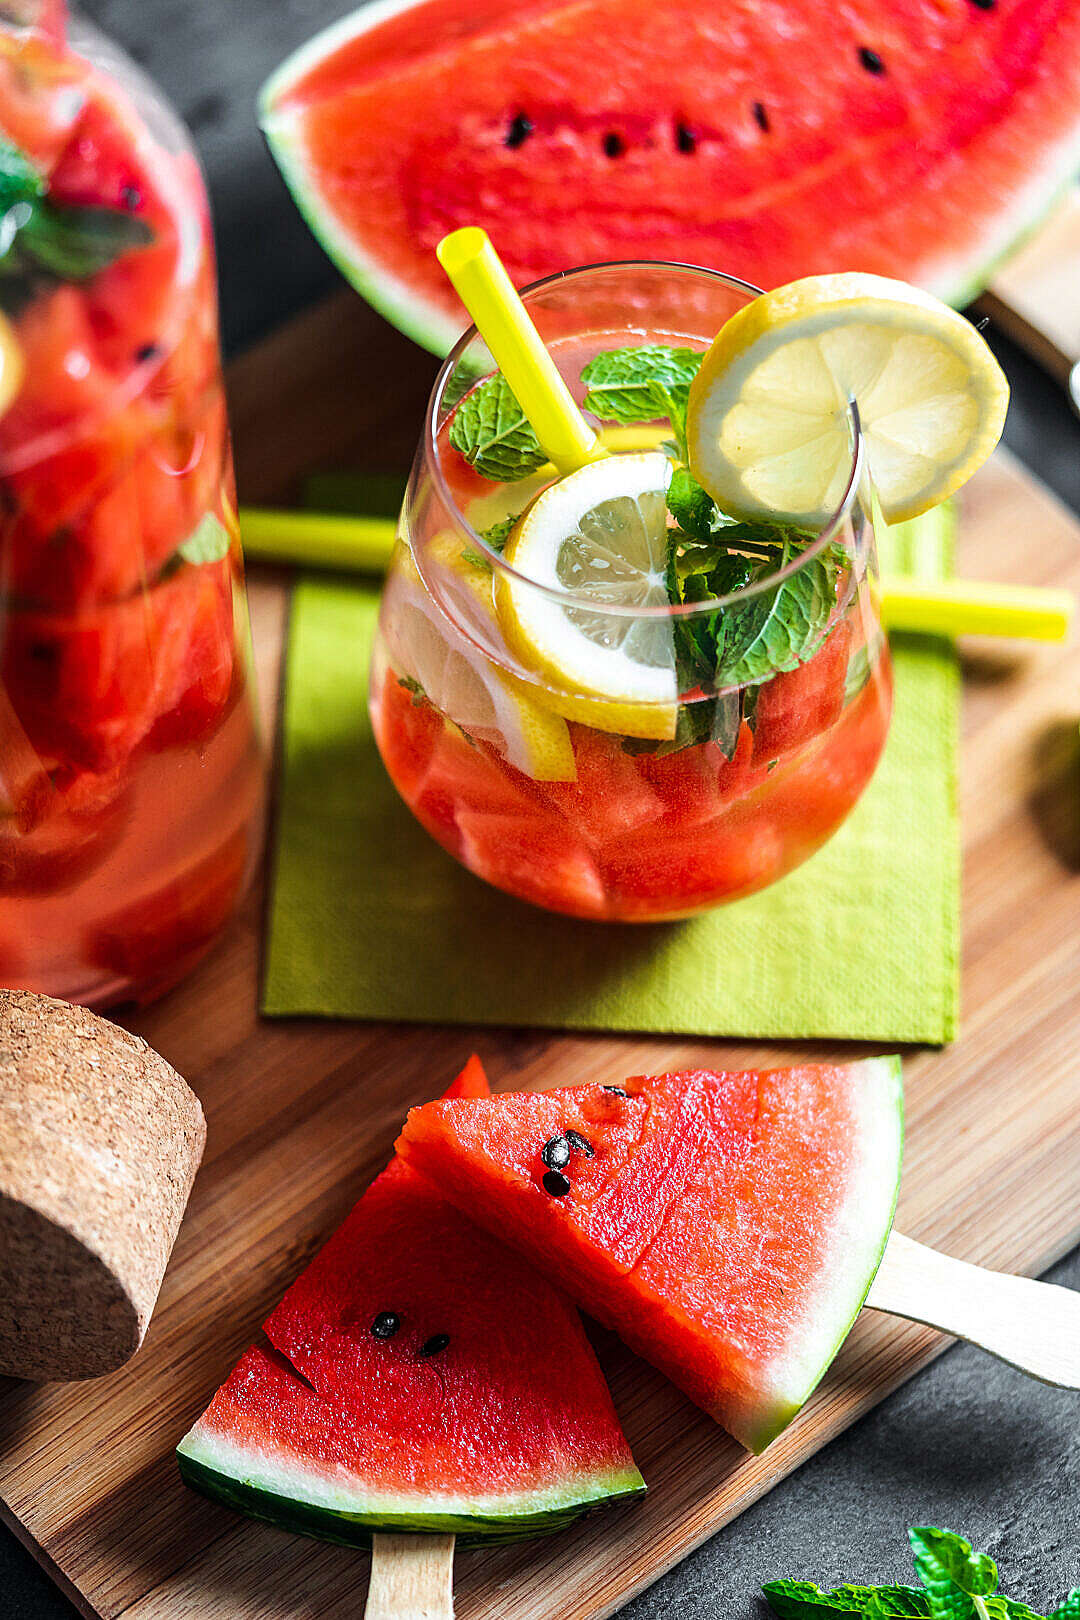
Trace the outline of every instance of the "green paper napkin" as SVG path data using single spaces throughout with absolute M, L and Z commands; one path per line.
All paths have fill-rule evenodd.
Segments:
M 839 833 L 804 866 L 757 895 L 686 922 L 642 926 L 586 923 L 546 914 L 493 890 L 463 870 L 424 833 L 398 798 L 375 750 L 366 708 L 367 663 L 378 603 L 377 589 L 352 582 L 307 580 L 294 593 L 287 664 L 283 758 L 263 1007 L 268 1014 L 317 1014 L 345 1017 L 768 1037 L 831 1037 L 943 1044 L 956 1030 L 958 1002 L 958 823 L 956 793 L 958 670 L 951 646 L 933 637 L 894 636 L 895 710 L 887 750 L 869 789 Z M 951 568 L 951 519 L 940 511 L 886 535 L 882 561 L 891 570 L 938 578 Z

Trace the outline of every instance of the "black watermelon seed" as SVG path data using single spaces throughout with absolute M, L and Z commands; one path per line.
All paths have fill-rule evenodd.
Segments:
M 145 363 L 154 358 L 159 352 L 157 344 L 150 342 L 141 346 L 136 352 L 135 358 L 138 363 Z
M 994 9 L 997 0 L 971 0 L 978 10 L 989 11 Z
M 401 1323 L 400 1317 L 394 1311 L 382 1311 L 376 1315 L 372 1323 L 371 1332 L 378 1339 L 387 1340 L 393 1337 L 399 1330 Z
M 561 1198 L 567 1195 L 571 1189 L 571 1184 L 567 1177 L 557 1170 L 547 1170 L 543 1177 L 543 1185 L 545 1189 L 552 1197 Z
M 565 1133 L 566 1140 L 571 1148 L 589 1158 L 594 1157 L 594 1150 L 590 1142 L 579 1133 L 571 1129 Z
M 608 132 L 603 139 L 603 150 L 606 156 L 613 159 L 622 155 L 625 149 L 625 145 L 621 136 L 615 132 Z
M 418 1353 L 420 1358 L 428 1358 L 440 1353 L 447 1348 L 450 1342 L 450 1336 L 444 1332 L 432 1336 L 422 1345 Z
M 123 187 L 121 193 L 121 200 L 125 208 L 130 211 L 136 211 L 142 202 L 142 194 L 137 186 L 129 184 Z
M 879 54 L 867 47 L 859 47 L 858 58 L 863 68 L 868 72 L 879 77 L 885 73 L 885 65 Z
M 515 149 L 519 148 L 533 131 L 534 127 L 533 123 L 524 113 L 519 113 L 512 119 L 504 139 L 504 143 L 508 148 Z
M 611 1085 L 606 1085 L 601 1088 L 609 1093 L 619 1097 L 625 1098 L 629 1095 L 626 1090 L 620 1087 Z
M 550 1169 L 561 1169 L 570 1162 L 570 1143 L 573 1133 L 568 1133 L 567 1136 L 556 1136 L 547 1141 L 541 1151 L 541 1157 L 544 1164 Z
M 693 131 L 685 124 L 680 122 L 676 127 L 676 145 L 679 152 L 685 154 L 693 154 L 696 150 L 697 138 Z
M 770 122 L 767 110 L 761 101 L 754 101 L 752 108 L 754 118 L 759 128 L 764 132 L 769 132 L 770 128 Z

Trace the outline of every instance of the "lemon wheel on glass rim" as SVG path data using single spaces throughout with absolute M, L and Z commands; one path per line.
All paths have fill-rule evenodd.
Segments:
M 951 496 L 985 460 L 1000 438 L 1009 396 L 1008 385 L 986 342 L 966 318 L 918 288 L 879 276 L 851 273 L 806 278 L 761 295 L 726 322 L 707 352 L 690 389 L 687 432 L 690 471 L 723 510 L 733 516 L 783 518 L 809 526 L 823 526 L 842 502 L 851 467 L 849 401 L 856 400 L 872 481 L 887 523 L 915 517 Z

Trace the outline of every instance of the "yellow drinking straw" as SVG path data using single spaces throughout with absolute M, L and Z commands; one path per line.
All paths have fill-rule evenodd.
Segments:
M 445 236 L 436 248 L 437 257 L 470 315 L 548 457 L 563 475 L 607 455 L 594 430 L 587 424 L 544 345 L 486 232 L 478 227 L 464 227 Z

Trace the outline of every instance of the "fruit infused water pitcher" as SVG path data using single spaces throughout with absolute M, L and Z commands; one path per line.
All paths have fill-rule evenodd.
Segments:
M 233 908 L 253 862 L 263 770 L 249 691 L 249 638 L 218 341 L 214 265 L 205 192 L 186 134 L 146 80 L 107 41 L 48 6 L 35 27 L 0 26 L 0 297 L 6 353 L 22 378 L 0 426 L 0 982 L 94 1004 L 153 997 L 179 977 L 208 946 Z
M 372 670 L 371 703 L 377 745 L 399 793 L 428 832 L 476 875 L 532 904 L 583 918 L 646 922 L 683 917 L 760 890 L 806 859 L 837 829 L 864 791 L 885 744 L 891 704 L 891 664 L 876 605 L 874 536 L 857 415 L 846 412 L 844 450 L 830 474 L 827 516 L 809 525 L 766 510 L 743 522 L 716 507 L 687 468 L 687 390 L 717 332 L 757 295 L 745 283 L 692 267 L 644 263 L 585 268 L 538 283 L 522 294 L 529 317 L 606 454 L 560 478 L 474 328 L 465 334 L 440 372 L 411 477 L 381 609 Z

